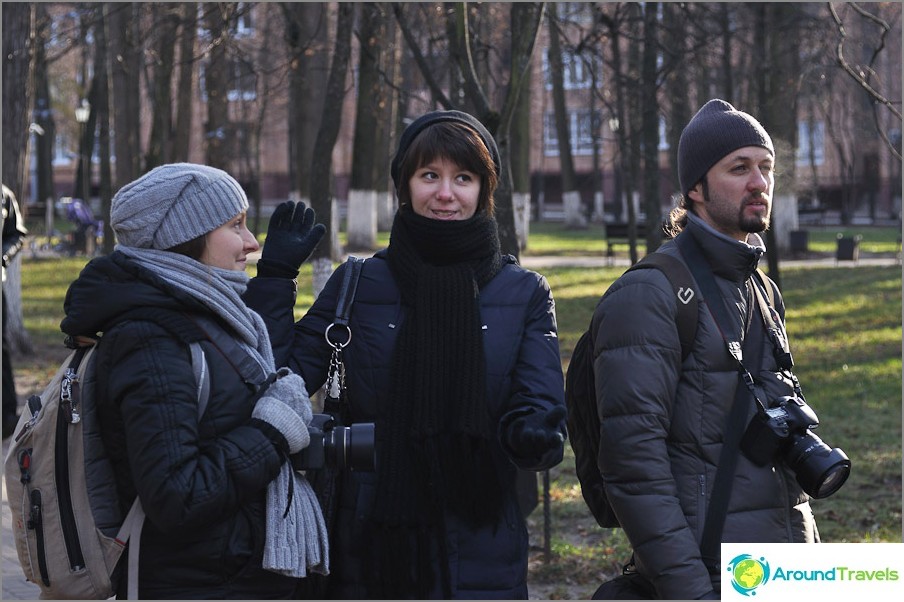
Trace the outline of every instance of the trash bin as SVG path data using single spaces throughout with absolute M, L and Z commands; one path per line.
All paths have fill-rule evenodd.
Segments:
M 840 233 L 835 237 L 837 238 L 836 261 L 858 261 L 859 257 L 859 246 L 862 236 L 858 235 L 851 237 L 847 237 Z
M 809 232 L 806 230 L 796 230 L 790 232 L 790 249 L 792 254 L 806 253 L 808 250 L 808 236 Z

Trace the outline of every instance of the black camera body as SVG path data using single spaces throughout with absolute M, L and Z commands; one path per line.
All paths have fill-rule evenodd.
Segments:
M 819 422 L 815 412 L 802 398 L 795 396 L 786 396 L 778 399 L 777 406 L 758 412 L 750 422 L 739 444 L 746 457 L 759 466 L 766 465 L 779 455 L 794 472 L 798 482 L 807 494 L 817 499 L 830 496 L 842 486 L 850 474 L 851 462 L 840 448 L 831 448 L 810 430 L 818 426 Z
M 333 416 L 326 414 L 314 414 L 308 428 L 310 439 L 309 445 L 290 457 L 294 470 L 317 470 L 325 467 L 340 470 L 371 472 L 375 469 L 374 423 L 354 423 L 347 427 L 338 425 Z

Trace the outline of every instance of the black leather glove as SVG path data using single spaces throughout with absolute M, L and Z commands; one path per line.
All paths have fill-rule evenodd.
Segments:
M 515 419 L 507 429 L 506 438 L 507 445 L 517 456 L 526 458 L 541 456 L 550 450 L 556 449 L 564 444 L 566 429 L 565 425 L 566 411 L 565 406 L 558 406 L 546 413 L 537 412 Z
M 301 264 L 308 259 L 327 230 L 323 224 L 315 223 L 315 212 L 303 202 L 286 201 L 277 206 L 271 217 L 260 260 L 257 265 L 258 275 L 264 277 L 279 277 L 292 279 L 296 278 Z

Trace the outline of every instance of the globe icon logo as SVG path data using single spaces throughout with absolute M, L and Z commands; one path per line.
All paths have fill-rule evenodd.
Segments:
M 752 596 L 756 595 L 756 589 L 764 584 L 769 580 L 770 574 L 769 564 L 762 558 L 757 559 L 748 554 L 743 554 L 733 558 L 726 569 L 732 574 L 732 585 L 737 592 L 746 596 Z

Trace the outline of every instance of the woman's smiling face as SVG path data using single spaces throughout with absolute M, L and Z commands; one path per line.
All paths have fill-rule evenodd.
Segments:
M 477 210 L 481 187 L 481 179 L 479 175 L 464 169 L 444 158 L 439 157 L 429 163 L 418 168 L 408 182 L 412 209 L 418 214 L 427 218 L 443 220 L 463 220 L 472 217 Z

